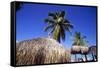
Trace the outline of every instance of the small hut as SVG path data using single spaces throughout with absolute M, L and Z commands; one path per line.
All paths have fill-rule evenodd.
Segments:
M 94 45 L 90 47 L 89 48 L 89 54 L 91 54 L 93 59 L 92 61 L 96 61 L 97 59 L 97 53 L 96 46 Z
M 80 32 L 75 32 L 75 35 L 73 41 L 74 39 L 73 45 L 72 43 L 71 54 L 74 54 L 75 56 L 75 62 L 77 62 L 77 59 L 76 55 L 78 54 L 85 55 L 85 61 L 87 61 L 87 56 L 86 56 L 88 52 L 89 49 L 87 45 L 87 41 L 85 40 L 86 36 L 82 36 Z M 81 57 L 81 59 L 82 59 L 82 58 Z
M 75 56 L 75 61 L 77 61 L 77 59 L 76 55 L 78 54 L 85 55 L 85 59 L 87 62 L 87 58 L 86 55 L 87 55 L 89 50 L 88 46 L 81 46 L 76 45 L 72 46 L 71 50 L 71 54 L 74 54 Z

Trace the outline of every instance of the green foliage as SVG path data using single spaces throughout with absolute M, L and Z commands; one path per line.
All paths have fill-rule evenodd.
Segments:
M 59 42 L 61 41 L 61 37 L 64 42 L 65 40 L 65 31 L 71 32 L 70 31 L 73 27 L 73 25 L 66 19 L 65 18 L 65 11 L 61 11 L 59 12 L 55 12 L 53 13 L 49 12 L 48 14 L 49 18 L 45 19 L 45 21 L 48 25 L 45 29 L 45 31 L 48 31 L 50 28 L 51 32 L 50 33 L 52 34 L 53 38 Z
M 82 36 L 80 32 L 75 32 L 74 41 L 73 45 L 80 45 L 78 46 L 83 45 L 87 45 L 88 40 L 87 42 L 86 40 L 86 36 Z

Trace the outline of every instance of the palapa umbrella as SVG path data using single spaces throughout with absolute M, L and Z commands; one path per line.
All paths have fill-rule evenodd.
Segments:
M 92 55 L 93 61 L 97 59 L 97 54 L 96 50 L 97 52 L 96 47 L 94 44 L 93 46 L 89 47 L 89 53 Z
M 82 36 L 80 32 L 75 32 L 74 40 L 71 50 L 71 54 L 84 54 L 87 62 L 87 60 L 86 53 L 87 55 L 89 48 L 86 46 L 87 44 L 86 45 L 87 41 L 85 40 L 86 36 Z
M 77 45 L 73 45 L 71 49 L 71 54 L 77 54 L 81 54 L 85 55 L 85 59 L 87 62 L 87 58 L 86 55 L 87 55 L 89 50 L 88 46 Z M 76 61 L 77 60 L 76 57 L 76 55 L 75 56 Z

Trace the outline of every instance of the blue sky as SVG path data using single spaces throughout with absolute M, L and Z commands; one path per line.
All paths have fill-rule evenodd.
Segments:
M 74 25 L 74 29 L 72 29 L 72 37 L 67 31 L 66 34 L 66 38 L 65 42 L 62 42 L 62 43 L 66 48 L 70 48 L 71 47 L 73 42 L 72 40 L 73 34 L 74 36 L 75 31 L 81 32 L 83 34 L 81 35 L 87 36 L 87 40 L 89 41 L 89 45 L 93 45 L 96 44 L 96 8 L 94 7 L 90 7 L 70 6 L 53 5 L 39 4 L 38 4 L 24 3 L 20 10 L 19 9 L 16 13 L 16 40 L 19 41 L 31 39 L 41 37 L 48 37 L 48 32 L 45 32 L 43 31 L 46 25 L 47 27 L 47 25 L 44 21 L 45 18 L 48 18 L 48 12 L 53 12 L 63 10 L 66 12 L 65 17 L 67 19 Z

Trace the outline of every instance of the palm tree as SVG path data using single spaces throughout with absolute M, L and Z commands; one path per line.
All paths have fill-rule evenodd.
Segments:
M 81 36 L 80 32 L 76 32 L 75 34 L 74 41 L 73 45 L 80 45 L 81 43 Z
M 86 36 L 82 36 L 80 32 L 75 32 L 74 42 L 73 45 L 79 45 L 77 46 L 83 45 L 87 44 L 85 43 L 89 41 L 84 40 L 86 39 Z
M 86 62 L 87 60 L 87 56 L 86 56 L 88 52 L 88 47 L 86 46 L 88 41 L 84 40 L 86 39 L 86 36 L 82 36 L 80 32 L 75 32 L 74 41 L 73 45 L 71 51 L 72 49 L 72 54 L 75 54 L 75 61 L 76 59 L 76 54 L 84 54 L 85 56 Z
M 65 18 L 65 11 L 59 11 L 61 12 L 57 12 L 51 13 L 51 12 L 48 14 L 49 18 L 47 18 L 46 17 L 45 22 L 49 24 L 48 25 L 45 29 L 45 31 L 49 31 L 47 30 L 51 29 L 50 34 L 52 34 L 53 38 L 59 42 L 60 44 L 61 40 L 61 37 L 64 42 L 65 40 L 65 31 L 67 31 L 71 33 L 70 31 L 73 27 L 73 25 L 66 19 Z

